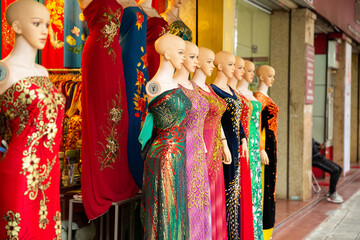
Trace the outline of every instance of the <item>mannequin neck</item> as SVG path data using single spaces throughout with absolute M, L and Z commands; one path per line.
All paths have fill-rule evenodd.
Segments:
M 236 87 L 239 91 L 248 91 L 249 89 L 248 90 L 249 83 L 244 79 L 240 80 L 239 80 Z
M 260 81 L 260 83 L 258 87 L 257 91 L 262 93 L 266 96 L 268 96 L 267 91 L 268 93 L 268 88 L 269 88 L 264 82 Z
M 215 78 L 212 84 L 213 84 L 219 88 L 227 92 L 231 91 L 227 83 L 228 82 L 228 78 L 223 72 L 218 70 Z
M 122 0 L 120 3 L 124 9 L 125 8 L 134 6 L 138 6 L 137 5 L 135 0 Z
M 197 68 L 194 73 L 193 78 L 190 80 L 193 82 L 202 89 L 207 92 L 210 92 L 210 90 L 208 86 L 206 84 L 206 77 L 207 77 L 205 73 L 200 69 L 202 68 Z
M 231 78 L 230 77 L 227 84 L 232 88 L 235 89 L 237 89 L 237 86 L 238 80 L 234 77 Z
M 37 49 L 30 45 L 28 41 L 21 35 L 17 35 L 15 38 L 15 43 L 13 49 L 9 55 L 6 59 L 8 59 L 6 61 L 12 64 L 30 68 L 35 67 L 36 63 L 35 63 L 37 51 Z
M 156 74 L 157 79 L 161 79 L 160 81 L 158 80 L 159 83 L 162 79 L 173 79 L 173 75 L 175 70 L 175 68 L 169 60 L 166 60 L 164 56 L 162 55 L 160 55 L 160 62 L 158 70 Z
M 190 72 L 186 69 L 184 65 L 180 68 L 182 69 L 177 69 L 173 77 L 176 81 L 177 83 L 182 85 L 184 87 L 189 89 L 193 89 L 191 84 L 188 78 L 189 78 L 189 76 Z

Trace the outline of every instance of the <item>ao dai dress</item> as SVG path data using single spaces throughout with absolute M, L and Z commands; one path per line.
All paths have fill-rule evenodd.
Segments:
M 146 49 L 146 33 L 147 26 L 146 15 L 141 9 L 136 6 L 124 8 L 119 35 L 119 40 L 121 47 L 125 81 L 128 113 L 129 119 L 129 129 L 127 149 L 129 169 L 138 187 L 141 189 L 142 185 L 144 160 L 141 157 L 141 146 L 138 140 L 139 132 L 140 134 L 141 125 L 145 118 L 145 112 L 147 108 L 147 99 L 145 90 L 145 86 L 148 81 L 148 65 Z
M 240 225 L 241 227 L 240 198 L 240 144 L 242 139 L 246 137 L 241 121 L 241 111 L 242 107 L 240 99 L 238 98 L 233 89 L 230 88 L 232 95 L 222 90 L 215 85 L 211 85 L 215 93 L 226 101 L 227 106 L 221 120 L 226 139 L 232 156 L 232 161 L 230 165 L 223 165 L 224 172 L 226 200 L 227 222 L 227 233 L 229 239 L 241 239 Z
M 192 91 L 179 85 L 192 104 L 192 107 L 189 113 L 186 129 L 186 167 L 187 183 L 188 199 L 189 221 L 189 239 L 194 239 L 202 240 L 211 239 L 211 223 L 210 200 L 210 192 L 207 166 L 205 156 L 205 145 L 203 135 L 204 124 L 205 118 L 209 110 L 209 104 L 207 100 L 199 94 L 197 85 L 192 82 L 193 89 Z
M 251 176 L 252 192 L 253 212 L 254 234 L 254 239 L 259 240 L 263 240 L 263 226 L 262 203 L 262 173 L 260 155 L 260 136 L 259 129 L 260 121 L 261 103 L 257 101 L 251 101 L 252 107 L 253 109 L 250 120 L 249 135 L 249 146 L 250 162 Z
M 208 171 L 210 189 L 211 203 L 211 207 L 212 239 L 223 240 L 227 240 L 226 221 L 226 212 L 225 189 L 224 177 L 222 160 L 223 154 L 223 147 L 221 137 L 221 118 L 226 109 L 226 102 L 216 94 L 209 85 L 210 93 L 200 88 L 200 93 L 209 103 L 209 111 L 206 117 L 204 125 L 204 139 L 207 151 L 206 156 Z
M 264 190 L 263 225 L 263 229 L 270 229 L 274 227 L 275 219 L 275 205 L 276 201 L 275 197 L 276 191 L 277 160 L 277 127 L 278 121 L 277 121 L 279 110 L 278 106 L 274 102 L 271 98 L 267 96 L 260 92 L 257 92 L 253 95 L 262 103 L 261 120 L 261 131 L 265 131 L 265 139 L 263 139 L 264 146 L 261 146 L 266 152 L 269 158 L 269 165 L 265 165 L 264 180 Z
M 191 103 L 180 89 L 174 89 L 163 92 L 152 100 L 149 104 L 149 112 L 153 117 L 153 129 L 152 134 L 153 140 L 147 153 L 145 159 L 143 185 L 143 194 L 141 214 L 145 232 L 145 239 L 155 239 L 163 240 L 174 239 L 185 240 L 189 239 L 188 226 L 188 211 L 187 198 L 186 175 L 186 135 L 185 130 Z

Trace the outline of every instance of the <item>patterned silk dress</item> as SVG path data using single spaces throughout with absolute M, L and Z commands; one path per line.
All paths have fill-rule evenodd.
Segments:
M 169 25 L 169 33 L 180 37 L 184 40 L 192 42 L 192 32 L 190 28 L 181 20 L 177 20 L 175 21 Z
M 145 239 L 158 239 L 163 240 L 174 239 L 185 240 L 189 239 L 188 226 L 188 212 L 187 199 L 186 176 L 186 135 L 185 130 L 189 112 L 191 107 L 191 103 L 181 90 L 180 88 L 166 91 L 153 99 L 149 104 L 149 114 L 153 114 L 153 127 L 152 136 L 153 140 L 147 153 L 146 154 L 144 170 L 143 187 L 143 196 L 141 214 L 145 232 Z
M 278 106 L 274 103 L 272 99 L 260 92 L 257 92 L 253 95 L 262 103 L 261 120 L 260 126 L 262 132 L 265 131 L 265 137 L 262 142 L 266 144 L 260 148 L 265 150 L 269 158 L 269 165 L 265 165 L 264 180 L 264 189 L 263 224 L 263 229 L 270 229 L 274 227 L 275 219 L 275 206 L 276 198 L 275 200 L 276 188 L 277 164 L 277 127 L 278 121 L 277 121 L 279 110 Z
M 252 194 L 253 212 L 254 234 L 254 240 L 263 240 L 263 226 L 262 203 L 262 173 L 260 155 L 260 136 L 259 129 L 260 121 L 261 103 L 257 101 L 251 101 L 253 109 L 251 116 L 250 122 L 249 133 L 249 146 L 250 164 L 251 174 Z
M 156 73 L 159 67 L 160 61 L 160 55 L 156 52 L 154 44 L 156 40 L 164 34 L 168 32 L 168 24 L 163 18 L 159 17 L 152 17 L 147 19 L 147 50 L 148 64 L 149 80 L 151 80 Z
M 0 96 L 0 141 L 4 140 L 9 144 L 6 154 L 0 155 L 0 239 L 61 239 L 60 183 L 60 169 L 58 155 L 62 130 L 62 120 L 64 109 L 64 99 L 47 77 L 27 77 L 15 83 Z
M 124 9 L 123 18 L 122 16 L 119 38 L 122 54 L 126 91 L 129 120 L 129 128 L 128 143 L 127 147 L 129 168 L 136 183 L 139 188 L 142 186 L 144 162 L 141 157 L 141 146 L 138 140 L 139 132 L 140 134 L 141 125 L 145 118 L 145 113 L 147 106 L 147 99 L 145 90 L 145 86 L 148 81 L 148 66 L 146 50 L 146 32 L 147 26 L 146 15 L 141 9 L 136 6 L 132 6 Z
M 224 177 L 222 160 L 223 154 L 223 147 L 221 137 L 221 118 L 226 109 L 226 101 L 216 95 L 209 85 L 210 92 L 208 92 L 199 87 L 201 95 L 209 101 L 209 112 L 206 116 L 204 127 L 204 139 L 207 151 L 206 154 L 206 159 L 208 171 L 211 201 L 211 207 L 212 239 L 223 240 L 227 240 L 226 221 L 226 212 L 225 189 Z
M 187 189 L 188 199 L 189 221 L 189 239 L 197 239 L 202 240 L 211 239 L 211 215 L 210 206 L 210 189 L 209 185 L 207 164 L 205 156 L 205 145 L 203 135 L 205 118 L 209 110 L 209 104 L 207 100 L 200 95 L 197 85 L 191 82 L 194 88 L 192 91 L 179 85 L 192 104 L 192 107 L 189 113 L 186 128 L 186 167 Z
M 233 89 L 231 89 L 232 95 L 226 92 L 214 85 L 211 85 L 215 93 L 226 101 L 227 106 L 226 110 L 221 119 L 222 124 L 225 135 L 232 157 L 232 161 L 230 165 L 223 165 L 224 171 L 226 201 L 227 234 L 229 239 L 241 239 L 241 233 L 240 229 L 241 225 L 240 194 L 240 144 L 242 139 L 246 137 L 241 121 L 241 112 L 242 108 L 241 101 L 235 93 Z
M 94 0 L 82 11 L 89 26 L 90 34 L 84 46 L 82 62 L 82 94 L 81 98 L 82 112 L 82 144 L 81 157 L 82 161 L 81 190 L 86 214 L 89 220 L 99 217 L 107 211 L 113 202 L 121 201 L 135 195 L 138 190 L 129 169 L 127 155 L 128 127 L 128 115 L 121 49 L 118 37 L 118 32 L 121 24 L 122 8 L 116 0 Z
M 241 189 L 240 193 L 241 197 L 241 239 L 251 240 L 254 239 L 253 217 L 252 204 L 252 188 L 251 181 L 250 164 L 250 160 L 248 163 L 245 157 L 240 157 L 241 178 L 240 181 Z M 249 136 L 249 128 L 252 109 L 253 111 L 251 102 L 244 97 L 240 92 L 236 91 L 240 100 L 241 100 L 242 105 L 241 120 L 246 136 Z M 242 147 L 240 145 L 240 151 L 242 151 Z M 246 140 L 249 142 L 249 139 Z

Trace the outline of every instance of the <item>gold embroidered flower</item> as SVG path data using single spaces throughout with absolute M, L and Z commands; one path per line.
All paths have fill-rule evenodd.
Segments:
M 36 190 L 38 188 L 39 180 L 39 175 L 38 171 L 32 171 L 34 172 L 30 172 L 26 177 L 27 179 L 27 183 L 28 187 L 34 190 Z
M 115 123 L 116 124 L 118 124 L 120 122 L 122 114 L 122 109 L 114 108 L 113 107 L 110 111 L 110 115 L 111 121 Z
M 52 122 L 51 122 L 47 124 L 47 132 L 46 130 L 47 137 L 49 140 L 53 140 L 55 137 L 58 129 L 57 128 L 56 124 Z
M 19 95 L 19 98 L 22 104 L 27 104 L 27 105 L 31 104 L 34 99 L 36 98 L 35 91 L 36 90 L 30 90 L 27 88 L 25 88 L 23 92 Z
M 85 34 L 82 34 L 81 36 L 81 40 L 84 41 L 85 41 Z
M 71 46 L 72 46 L 76 45 L 76 41 L 72 36 L 68 35 L 66 38 L 66 42 Z
M 111 139 L 107 139 L 108 141 L 106 146 L 108 151 L 112 153 L 116 153 L 117 152 L 119 147 L 117 141 Z
M 64 99 L 62 95 L 63 94 L 57 93 L 56 93 L 54 97 L 55 103 L 57 105 L 63 105 L 64 103 Z
M 13 119 L 15 117 L 15 113 L 12 111 L 9 110 L 11 109 L 7 109 L 6 111 L 6 115 L 9 116 L 10 119 Z
M 40 159 L 41 158 L 37 158 L 35 154 L 28 156 L 24 158 L 23 157 L 23 161 L 22 168 L 24 172 L 33 172 L 33 171 L 38 169 L 38 166 Z
M 50 118 L 54 117 L 55 112 L 56 114 L 55 108 L 51 107 L 53 106 L 48 106 L 48 107 L 45 112 L 47 120 L 48 119 L 52 119 Z
M 7 225 L 5 227 L 7 234 L 8 239 L 13 240 L 19 240 L 18 235 L 21 228 L 19 225 L 21 220 L 20 215 L 19 213 L 14 214 L 12 211 L 8 211 L 6 217 L 4 214 L 3 218 L 7 223 Z
M 53 217 L 53 219 L 55 222 L 55 227 L 54 225 L 55 231 L 56 238 L 53 239 L 56 240 L 61 240 L 62 225 L 61 224 L 61 214 L 60 212 L 56 212 L 56 216 Z
M 39 217 L 40 215 L 39 222 L 39 227 L 43 229 L 47 228 L 45 227 L 47 226 L 45 225 L 49 223 L 49 219 L 48 221 L 47 217 L 48 214 L 47 207 L 44 200 L 41 200 L 40 202 Z
M 79 15 L 79 19 L 80 21 L 84 21 L 85 19 L 84 15 L 82 14 L 84 13 L 80 13 Z
M 109 24 L 105 25 L 103 29 L 102 28 L 101 33 L 105 34 L 107 38 L 107 40 L 104 45 L 105 48 L 109 48 L 111 44 L 113 41 L 115 34 L 116 36 L 117 30 L 117 25 L 113 22 L 111 21 Z
M 53 99 L 53 97 L 49 91 L 44 91 L 43 89 L 39 89 L 37 90 L 38 92 L 38 98 L 43 101 L 43 104 L 47 105 L 52 103 Z

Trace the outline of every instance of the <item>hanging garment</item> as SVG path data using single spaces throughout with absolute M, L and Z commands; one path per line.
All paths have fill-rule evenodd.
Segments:
M 15 40 L 15 33 L 11 26 L 7 24 L 5 16 L 5 14 L 7 7 L 12 3 L 16 1 L 14 0 L 1 0 L 1 34 L 2 34 L 1 38 L 1 42 L 2 50 L 0 59 L 2 59 L 6 58 L 13 48 Z
M 175 21 L 169 25 L 169 33 L 180 37 L 184 40 L 192 42 L 192 32 L 190 28 L 181 20 L 177 20 Z
M 128 157 L 129 167 L 133 177 L 140 190 L 142 186 L 144 162 L 141 156 L 141 145 L 138 140 L 141 127 L 141 125 L 145 119 L 145 114 L 147 107 L 147 98 L 145 88 L 146 84 L 148 81 L 148 64 L 146 50 L 146 30 L 147 28 L 146 15 L 141 9 L 135 6 L 125 8 L 121 22 L 119 38 L 122 53 L 127 101 L 129 120 L 129 128 L 128 143 Z
M 122 6 L 115 0 L 94 0 L 82 11 L 89 26 L 90 34 L 84 46 L 82 62 L 82 116 L 82 141 L 81 158 L 83 162 L 82 168 L 81 183 L 82 198 L 86 214 L 89 220 L 96 218 L 103 214 L 108 210 L 112 203 L 126 199 L 135 195 L 138 190 L 129 170 L 127 156 L 128 116 L 121 50 L 118 39 L 118 35 L 122 14 Z
M 156 40 L 164 34 L 168 32 L 168 25 L 166 21 L 162 18 L 160 17 L 152 17 L 147 19 L 147 50 L 148 64 L 149 64 L 148 68 L 149 80 L 151 80 L 156 73 L 159 67 L 160 61 L 160 55 L 156 52 L 154 44 Z
M 8 142 L 8 149 L 5 155 L 0 155 L 0 180 L 1 184 L 0 193 L 0 239 L 61 239 L 60 182 L 60 168 L 58 154 L 62 129 L 62 120 L 64 109 L 64 99 L 47 77 L 27 77 L 15 83 L 0 96 L 0 118 L 6 119 L 5 124 L 0 125 L 0 139 Z

